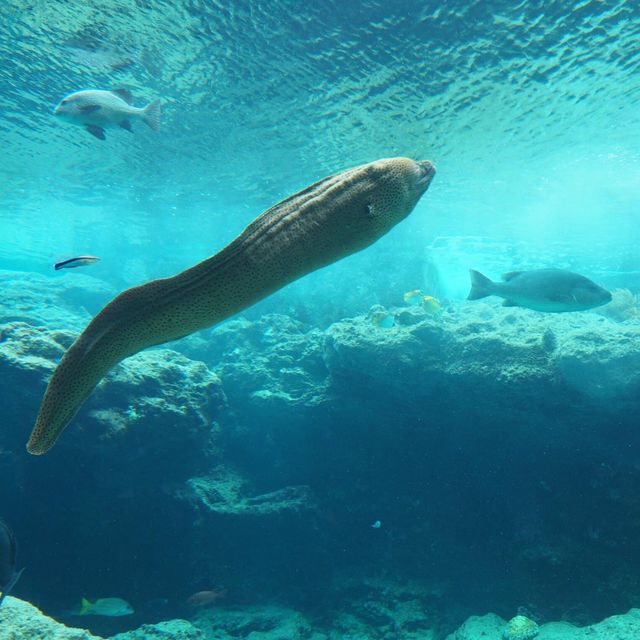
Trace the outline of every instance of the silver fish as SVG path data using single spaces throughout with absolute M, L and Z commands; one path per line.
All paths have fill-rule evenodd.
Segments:
M 603 305 L 611 301 L 611 293 L 582 275 L 559 269 L 540 269 L 536 270 L 511 272 L 503 275 L 503 282 L 494 282 L 478 271 L 470 270 L 471 282 L 471 290 L 467 299 L 474 300 L 494 295 L 504 298 L 503 306 L 519 306 L 542 312 L 566 312 L 586 310 Z
M 55 270 L 58 270 L 66 268 L 74 268 L 89 265 L 99 261 L 101 259 L 99 257 L 87 255 L 83 255 L 61 261 L 54 265 Z
M 131 105 L 132 99 L 131 93 L 125 89 L 117 89 L 112 91 L 100 90 L 85 90 L 70 94 L 61 100 L 54 110 L 54 115 L 66 121 L 79 126 L 83 126 L 90 134 L 102 140 L 106 139 L 105 128 L 122 128 L 132 132 L 131 119 L 141 119 L 154 130 L 158 131 L 160 126 L 161 106 L 159 100 L 155 100 L 145 107 L 139 108 Z

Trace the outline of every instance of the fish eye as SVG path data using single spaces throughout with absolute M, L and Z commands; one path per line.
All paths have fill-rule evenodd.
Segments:
M 61 101 L 61 105 L 64 105 L 68 103 L 69 101 L 68 99 L 64 99 Z

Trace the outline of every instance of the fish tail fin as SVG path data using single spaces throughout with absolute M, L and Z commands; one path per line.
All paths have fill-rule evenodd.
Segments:
M 91 608 L 92 605 L 91 605 L 90 601 L 83 597 L 81 600 L 80 610 L 79 611 L 79 615 L 84 615 L 88 613 Z
M 471 289 L 466 300 L 475 300 L 483 298 L 493 294 L 494 284 L 490 279 L 478 271 L 474 270 L 470 270 L 471 285 Z
M 142 117 L 145 123 L 156 132 L 160 129 L 161 109 L 161 104 L 159 99 L 156 99 L 144 108 L 144 113 L 143 111 Z
M 14 572 L 11 578 L 8 583 L 4 588 L 0 597 L 0 604 L 1 606 L 7 595 L 9 595 L 21 576 L 25 569 L 23 567 L 20 571 Z

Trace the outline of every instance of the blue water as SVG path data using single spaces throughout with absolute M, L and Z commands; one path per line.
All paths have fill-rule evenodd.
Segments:
M 78 604 L 81 597 L 125 597 L 139 611 L 134 618 L 70 620 L 105 636 L 160 619 L 193 616 L 183 601 L 195 591 L 224 587 L 228 594 L 215 606 L 248 608 L 269 602 L 304 612 L 326 630 L 347 610 L 370 626 L 352 629 L 353 637 L 406 637 L 371 612 L 385 597 L 403 602 L 400 584 L 414 584 L 430 627 L 443 637 L 471 614 L 494 611 L 508 619 L 520 606 L 539 618 L 590 622 L 639 604 L 640 583 L 630 567 L 639 559 L 638 534 L 637 384 L 633 378 L 640 283 L 640 49 L 640 8 L 631 2 L 335 1 L 205 2 L 112 0 L 96 3 L 7 0 L 0 9 L 0 275 L 0 360 L 3 382 L 0 398 L 0 514 L 16 529 L 26 570 L 15 592 L 54 617 Z M 179 383 L 146 359 L 129 378 L 102 386 L 50 455 L 34 459 L 23 450 L 51 370 L 71 341 L 110 298 L 128 287 L 175 274 L 220 250 L 263 210 L 326 175 L 381 158 L 401 155 L 436 163 L 435 181 L 410 216 L 372 247 L 293 283 L 214 330 L 168 346 L 219 375 L 221 400 L 199 414 L 177 388 L 198 384 L 192 371 Z M 351 355 L 349 340 L 337 341 L 338 365 L 330 359 L 333 323 L 353 317 L 373 332 L 365 316 L 374 304 L 402 309 L 404 292 L 418 288 L 439 298 L 446 318 L 419 318 L 449 332 L 495 331 L 486 366 L 507 357 L 495 346 L 513 324 L 523 337 L 553 334 L 556 345 L 583 343 L 609 363 L 590 378 L 564 359 L 561 382 L 544 367 L 522 387 L 472 368 L 451 373 L 451 358 L 477 357 L 472 345 L 454 355 L 418 329 L 408 346 L 393 328 Z M 469 267 L 496 278 L 505 271 L 556 266 L 581 273 L 617 293 L 621 313 L 571 315 L 571 320 L 466 303 Z M 140 107 L 159 97 L 163 111 L 160 132 L 134 122 L 134 133 L 113 129 L 103 142 L 52 114 L 61 97 L 80 88 L 129 88 Z M 211 515 L 189 491 L 189 480 L 223 468 L 226 462 L 253 497 L 303 485 L 312 497 L 303 509 L 261 516 Z M 100 263 L 70 272 L 53 272 L 55 261 L 83 254 L 100 256 Z M 192 424 L 206 424 L 213 435 L 203 455 Z M 597 340 L 619 335 L 622 356 Z M 156 425 L 171 425 L 165 442 L 153 435 Z M 158 408 L 139 405 L 138 397 L 154 397 Z M 521 358 L 518 365 L 535 370 L 537 359 Z M 16 338 L 14 322 L 23 322 L 26 338 Z M 177 393 L 179 409 L 166 409 Z

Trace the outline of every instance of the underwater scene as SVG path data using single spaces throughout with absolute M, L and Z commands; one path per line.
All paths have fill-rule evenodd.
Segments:
M 634 640 L 640 636 L 640 4 L 631 1 L 339 0 L 3 0 L 0 17 L 0 640 L 243 640 Z

